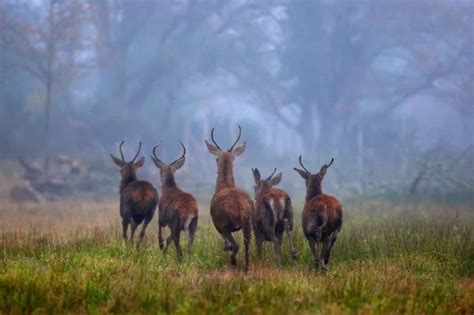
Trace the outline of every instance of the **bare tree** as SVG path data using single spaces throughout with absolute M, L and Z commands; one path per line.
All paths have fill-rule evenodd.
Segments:
M 85 7 L 81 2 L 70 0 L 45 0 L 37 7 L 30 7 L 26 8 L 27 19 L 12 10 L 5 13 L 2 25 L 4 32 L 1 42 L 2 47 L 11 53 L 8 65 L 25 71 L 39 81 L 44 88 L 45 93 L 44 100 L 44 146 L 45 170 L 49 169 L 51 133 L 51 112 L 57 89 L 71 83 L 78 72 L 78 67 L 89 66 L 86 62 L 81 63 L 79 53 L 85 49 L 84 24 L 86 17 Z M 32 10 L 38 10 L 41 14 L 36 18 L 32 18 Z

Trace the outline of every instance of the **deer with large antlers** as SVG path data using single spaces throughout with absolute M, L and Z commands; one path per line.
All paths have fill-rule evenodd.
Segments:
M 215 192 L 211 201 L 210 210 L 213 223 L 225 241 L 224 250 L 232 252 L 230 260 L 232 266 L 237 266 L 236 256 L 239 250 L 239 246 L 231 233 L 242 230 L 244 242 L 244 270 L 247 271 L 249 267 L 249 250 L 252 228 L 251 223 L 254 204 L 252 199 L 248 193 L 241 189 L 236 188 L 233 173 L 233 165 L 234 157 L 241 155 L 244 152 L 246 143 L 240 145 L 235 147 L 241 136 L 241 128 L 239 125 L 239 135 L 233 145 L 226 151 L 222 150 L 216 142 L 214 138 L 214 128 L 211 132 L 211 137 L 213 144 L 205 142 L 209 151 L 217 157 L 217 176 Z
M 273 177 L 276 171 L 276 167 L 272 173 L 267 179 L 262 179 L 258 169 L 252 169 L 255 182 L 255 209 L 253 223 L 254 232 L 258 256 L 261 256 L 264 241 L 268 241 L 273 242 L 275 252 L 278 264 L 281 265 L 281 248 L 284 231 L 287 234 L 290 245 L 291 255 L 292 259 L 296 259 L 296 252 L 294 247 L 292 235 L 293 225 L 293 212 L 291 200 L 289 196 L 283 189 L 272 188 L 282 180 L 282 172 Z
M 335 159 L 331 159 L 330 163 L 323 165 L 318 173 L 313 174 L 304 167 L 301 155 L 299 160 L 302 169 L 294 168 L 305 181 L 306 185 L 306 198 L 302 216 L 302 222 L 303 230 L 311 250 L 316 268 L 323 271 L 327 270 L 326 265 L 328 264 L 332 248 L 342 227 L 343 217 L 342 207 L 338 200 L 332 196 L 322 193 L 322 181 L 328 169 L 333 163 Z M 319 245 L 322 245 L 321 254 L 319 251 Z
M 180 235 L 181 231 L 186 231 L 188 238 L 188 252 L 191 254 L 194 238 L 197 226 L 198 214 L 198 206 L 196 200 L 192 195 L 181 190 L 177 185 L 173 174 L 184 165 L 186 150 L 184 144 L 180 142 L 183 149 L 182 155 L 172 163 L 166 164 L 157 156 L 156 151 L 160 144 L 154 146 L 152 159 L 157 168 L 160 170 L 161 184 L 161 189 L 162 195 L 159 202 L 158 219 L 158 234 L 159 246 L 165 253 L 172 239 L 173 240 L 177 253 L 179 259 L 182 255 L 180 244 Z M 161 230 L 168 225 L 171 232 L 166 241 L 165 246 Z
M 152 219 L 159 199 L 158 193 L 152 184 L 146 181 L 141 181 L 137 179 L 136 170 L 143 166 L 145 158 L 143 157 L 137 161 L 136 160 L 139 155 L 141 148 L 141 142 L 139 142 L 139 148 L 133 159 L 129 162 L 125 161 L 122 149 L 124 141 L 121 141 L 119 148 L 121 158 L 119 159 L 111 154 L 112 161 L 120 168 L 121 177 L 120 190 L 120 214 L 122 218 L 123 234 L 123 239 L 127 242 L 127 234 L 128 226 L 131 225 L 131 234 L 130 241 L 133 242 L 134 234 L 138 226 L 143 222 L 143 226 L 140 235 L 140 243 L 145 235 L 146 228 Z

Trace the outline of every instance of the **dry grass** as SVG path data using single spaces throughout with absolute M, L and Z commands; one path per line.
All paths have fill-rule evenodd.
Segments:
M 328 274 L 317 274 L 310 269 L 310 253 L 299 226 L 295 240 L 300 257 L 296 263 L 291 262 L 286 254 L 281 269 L 274 266 L 271 246 L 267 245 L 264 258 L 257 261 L 252 247 L 251 270 L 247 273 L 228 268 L 228 255 L 222 251 L 222 242 L 209 220 L 207 205 L 202 205 L 194 254 L 179 264 L 176 260 L 174 250 L 163 256 L 156 244 L 156 223 L 150 226 L 146 244 L 138 248 L 123 244 L 120 239 L 120 229 L 117 202 L 70 201 L 45 204 L 12 204 L 4 201 L 0 207 L 0 313 L 92 313 L 115 312 L 150 313 L 249 313 L 253 314 L 282 313 L 424 313 L 474 313 L 474 211 L 471 205 L 454 207 L 424 203 L 420 204 L 392 205 L 379 200 L 345 207 L 345 220 L 341 236 L 336 244 Z M 284 253 L 289 253 L 285 243 Z

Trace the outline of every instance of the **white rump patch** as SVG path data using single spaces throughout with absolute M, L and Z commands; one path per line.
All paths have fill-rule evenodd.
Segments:
M 184 226 L 184 230 L 188 231 L 189 229 L 190 224 L 192 220 L 193 220 L 195 216 L 189 216 L 186 220 Z
M 268 200 L 267 198 L 267 201 L 272 211 L 273 215 L 275 219 L 278 219 L 277 213 L 276 213 L 274 205 L 274 201 L 273 198 L 269 198 Z

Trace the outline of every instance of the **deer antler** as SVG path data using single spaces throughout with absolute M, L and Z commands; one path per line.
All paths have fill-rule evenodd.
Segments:
M 119 149 L 122 161 L 125 162 L 124 155 L 122 149 L 123 145 L 125 140 L 122 140 L 119 146 Z
M 328 168 L 333 164 L 334 160 L 334 158 L 332 158 L 329 164 L 326 165 L 326 168 Z
M 241 135 L 241 127 L 240 125 L 238 126 L 239 130 L 239 134 L 236 141 L 234 143 L 228 151 L 228 152 L 232 152 L 233 149 L 240 139 Z
M 306 172 L 309 174 L 310 174 L 310 171 L 307 170 L 303 164 L 302 160 L 302 156 L 300 154 L 299 158 L 299 162 L 301 166 L 304 170 Z
M 178 161 L 179 160 L 185 157 L 186 151 L 186 149 L 184 145 L 181 141 L 179 141 L 183 149 L 183 152 L 181 156 L 171 163 L 171 165 Z
M 214 128 L 212 128 L 211 133 L 211 138 L 215 146 L 220 150 L 222 150 L 216 142 L 214 138 Z
M 139 146 L 138 150 L 136 154 L 132 160 L 131 162 L 133 163 L 135 161 L 139 154 L 140 153 L 142 144 L 140 140 L 139 142 Z
M 270 180 L 273 176 L 275 173 L 277 169 L 275 167 L 272 173 L 266 180 Z
M 158 158 L 158 157 L 156 153 L 157 148 L 162 144 L 163 140 L 160 141 L 160 142 L 153 147 L 153 152 L 152 150 L 153 156 L 153 157 L 159 161 L 163 162 Z

